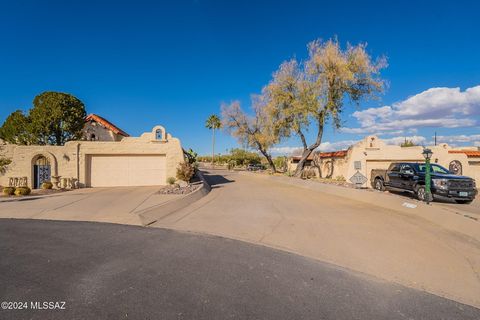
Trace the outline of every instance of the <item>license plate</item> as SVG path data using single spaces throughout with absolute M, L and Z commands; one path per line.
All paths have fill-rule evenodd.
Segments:
M 468 196 L 468 192 L 459 192 L 459 196 L 463 197 L 467 197 Z

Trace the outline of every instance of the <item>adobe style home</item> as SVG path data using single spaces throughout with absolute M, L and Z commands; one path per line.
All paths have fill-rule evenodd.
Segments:
M 140 137 L 132 137 L 106 119 L 91 113 L 86 119 L 82 140 L 68 142 L 63 146 L 41 146 L 37 145 L 25 146 L 6 144 L 2 146 L 2 155 L 12 160 L 5 173 L 0 175 L 0 186 L 16 186 L 25 185 L 35 189 L 40 187 L 44 181 L 51 181 L 55 187 L 75 188 L 80 187 L 146 186 L 155 185 L 165 185 L 168 177 L 175 177 L 178 164 L 184 161 L 183 150 L 179 139 L 173 137 L 161 126 L 154 127 L 151 131 L 143 133 Z
M 409 147 L 403 147 L 396 145 L 388 145 L 376 136 L 367 136 L 361 141 L 350 147 L 349 149 L 332 152 L 318 152 L 311 155 L 307 161 L 307 166 L 312 170 L 314 170 L 316 175 L 325 178 L 342 178 L 348 181 L 357 171 L 363 174 L 368 179 L 363 187 L 371 187 L 371 171 L 374 169 L 387 169 L 392 162 L 425 162 L 422 153 L 423 147 L 419 146 Z M 480 182 L 480 148 L 476 147 L 453 148 L 447 144 L 443 143 L 436 146 L 429 146 L 433 153 L 431 163 L 436 163 L 448 169 L 458 175 L 468 176 Z M 291 157 L 288 164 L 288 170 L 294 171 L 301 157 Z

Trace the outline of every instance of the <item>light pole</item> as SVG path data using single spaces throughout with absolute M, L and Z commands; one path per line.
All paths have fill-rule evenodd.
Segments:
M 422 155 L 424 156 L 425 160 L 425 166 L 426 164 L 425 171 L 425 199 L 424 199 L 427 204 L 429 204 L 430 200 L 431 191 L 431 187 L 430 160 L 433 154 L 431 150 L 427 148 L 424 148 Z

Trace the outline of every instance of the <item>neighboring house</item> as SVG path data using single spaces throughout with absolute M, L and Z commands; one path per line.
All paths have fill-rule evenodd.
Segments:
M 138 137 L 132 137 L 105 119 L 94 114 L 87 116 L 84 132 L 84 140 L 67 142 L 64 146 L 41 146 L 37 145 L 23 146 L 8 144 L 4 146 L 3 154 L 12 160 L 5 174 L 0 175 L 0 185 L 25 184 L 32 188 L 39 188 L 44 181 L 51 181 L 63 187 L 95 187 L 165 185 L 168 177 L 175 177 L 178 164 L 184 161 L 183 151 L 179 139 L 173 137 L 161 126 L 157 126 Z
M 372 169 L 387 169 L 392 162 L 425 162 L 422 153 L 423 147 L 419 146 L 407 147 L 403 147 L 395 145 L 388 145 L 376 136 L 367 136 L 361 141 L 352 146 L 347 150 L 331 152 L 317 152 L 309 158 L 307 164 L 312 168 L 316 168 L 317 174 L 324 178 L 331 178 L 344 177 L 347 181 L 357 172 L 362 173 L 368 179 L 364 186 L 370 187 L 370 177 Z M 447 144 L 443 143 L 436 146 L 429 146 L 433 153 L 432 162 L 437 163 L 443 166 L 456 174 L 468 176 L 480 181 L 480 151 L 478 147 L 453 148 Z M 298 162 L 301 157 L 291 157 L 288 164 L 289 171 L 294 171 Z
M 99 116 L 95 114 L 89 114 L 85 119 L 85 125 L 83 131 L 83 140 L 94 141 L 120 141 L 125 137 L 129 137 L 129 134 L 119 128 L 104 118 Z

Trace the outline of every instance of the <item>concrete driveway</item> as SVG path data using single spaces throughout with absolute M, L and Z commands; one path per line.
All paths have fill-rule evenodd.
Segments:
M 212 171 L 206 176 L 213 186 L 211 193 L 194 204 L 157 222 L 154 226 L 214 234 L 291 251 L 375 276 L 383 279 L 426 291 L 475 306 L 480 308 L 480 222 L 434 206 L 420 206 L 410 212 L 401 205 L 406 200 L 396 196 L 363 191 L 337 189 L 321 192 L 279 182 L 262 175 L 246 175 L 224 171 Z M 336 195 L 337 190 L 352 196 L 348 198 L 340 194 Z M 368 197 L 368 201 L 360 197 Z
M 176 195 L 163 195 L 155 194 L 161 187 L 152 187 L 127 187 L 105 188 L 94 188 L 80 189 L 58 194 L 43 198 L 30 200 L 24 197 L 22 201 L 0 202 L 0 218 L 19 218 L 64 220 L 87 221 L 106 222 L 136 225 L 142 225 L 137 213 L 145 209 L 162 203 L 177 197 Z

